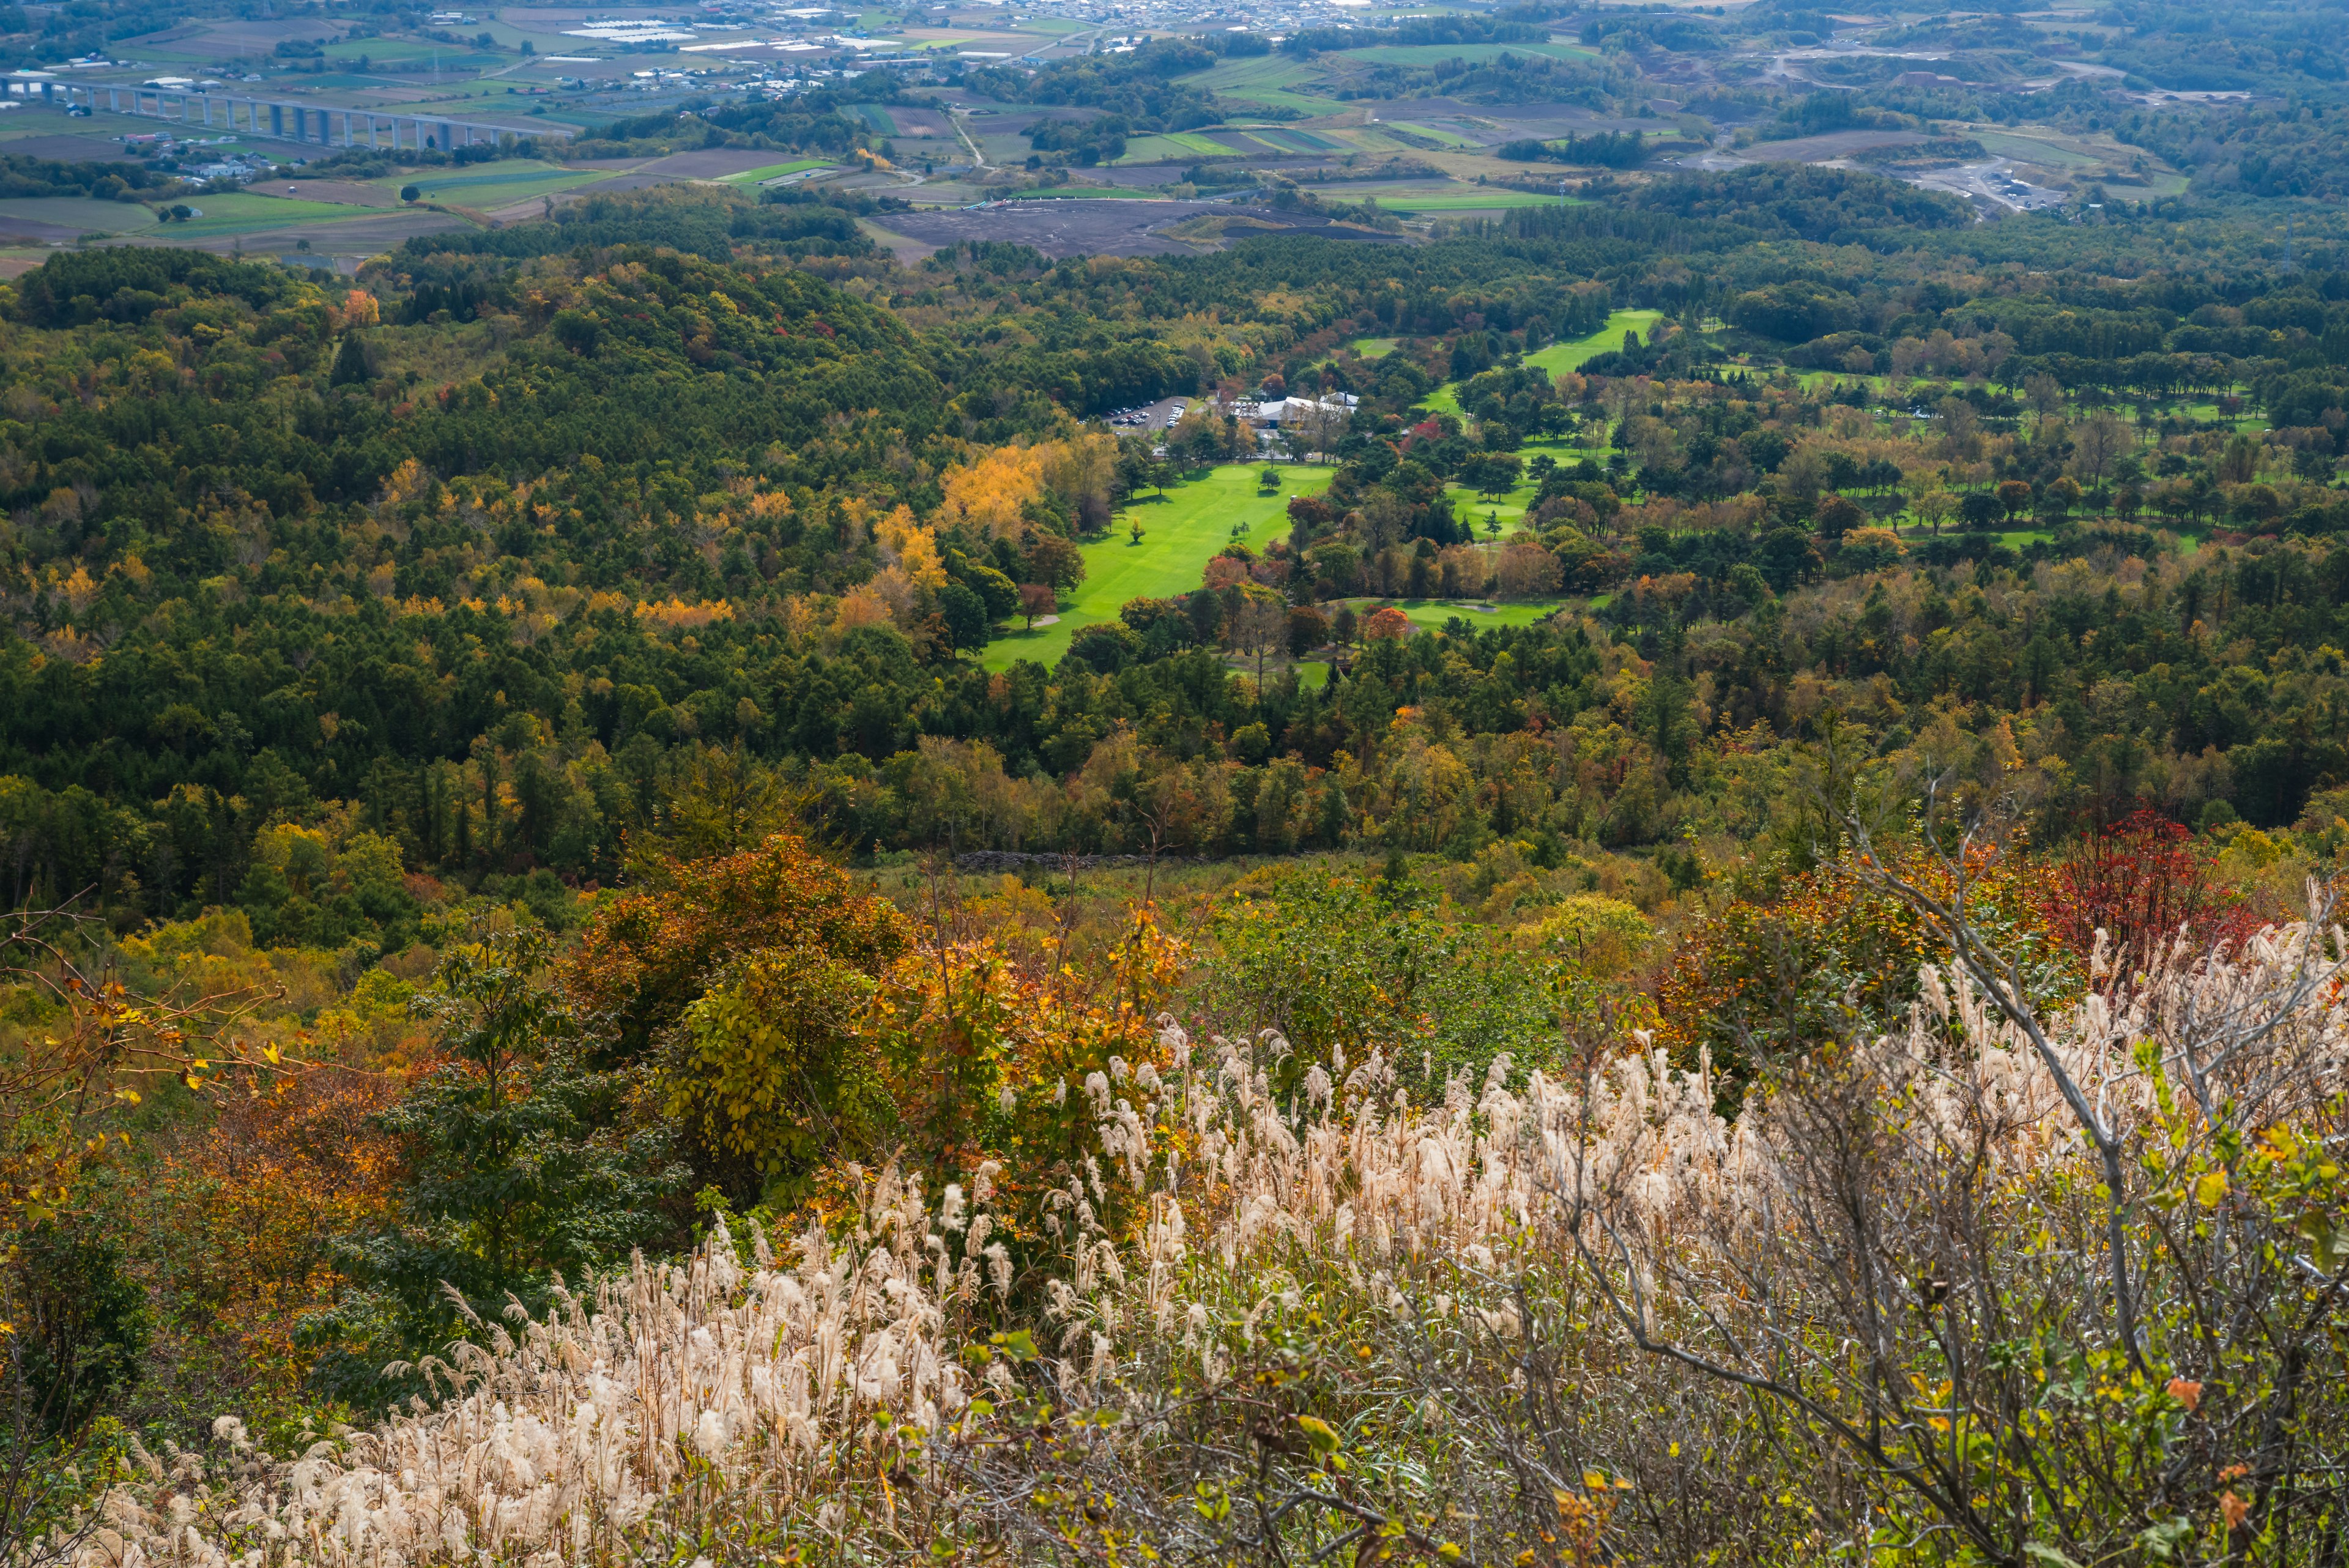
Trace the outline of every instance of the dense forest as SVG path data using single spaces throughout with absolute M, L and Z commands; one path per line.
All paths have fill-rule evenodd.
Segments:
M 1935 257 L 1952 220 L 1939 199 L 1866 175 L 1765 171 L 1671 186 L 1383 256 L 1280 239 L 1197 260 L 1046 264 L 1031 253 L 961 250 L 905 270 L 880 261 L 834 206 L 609 198 L 454 249 L 418 241 L 346 290 L 188 253 L 106 249 L 57 258 L 13 289 L 5 464 L 15 570 L 1 723 L 12 895 L 36 906 L 88 888 L 118 927 L 224 904 L 328 946 L 413 921 L 287 893 L 255 854 L 269 826 L 338 812 L 435 877 L 609 881 L 683 758 L 730 746 L 797 779 L 845 844 L 1131 851 L 1140 818 L 1073 785 L 1105 744 L 1202 783 L 1164 847 L 1213 855 L 1377 845 L 1466 857 L 1511 836 L 1628 847 L 1744 840 L 1758 823 L 1722 793 L 1721 759 L 1802 737 L 1825 711 L 1870 727 L 1879 750 L 2032 771 L 2042 832 L 2113 817 L 2136 800 L 2289 828 L 2345 774 L 2333 646 L 2349 567 L 2338 543 L 2349 273 L 2092 275 Z M 1136 602 L 1057 666 L 989 670 L 975 658 L 1030 587 L 1064 594 L 1116 508 L 1239 447 L 1215 419 L 1190 421 L 1163 457 L 1087 429 L 1097 410 L 1271 377 L 1356 394 L 1326 493 L 1291 501 L 1287 535 L 1231 546 L 1189 598 Z M 1396 640 L 1366 634 L 1362 597 L 1527 599 L 1567 592 L 1584 607 L 1540 625 Z M 1556 379 L 1519 363 L 1551 340 L 1585 337 L 1619 306 L 1662 312 L 1652 329 Z M 1481 538 L 1460 491 L 1537 484 L 1520 527 Z M 1336 644 L 1344 678 L 1309 685 L 1300 659 Z M 2124 252 L 2172 226 L 2152 213 L 2111 229 Z M 994 804 L 950 821 L 926 802 L 939 792 Z M 1393 334 L 1409 350 L 1364 360 L 1345 343 Z M 2269 415 L 2258 434 L 2235 431 L 2214 400 Z M 1896 233 L 1926 245 L 1888 254 L 1854 236 Z M 227 399 L 285 417 L 221 423 Z
M 0 1552 L 27 1563 L 832 1563 L 2325 1564 L 2340 1559 L 2349 1247 L 2337 890 L 2349 830 L 2349 234 L 2317 212 L 2283 244 L 2258 202 L 2328 190 L 2333 120 L 2263 103 L 2211 142 L 2187 99 L 2125 129 L 2197 174 L 2191 194 L 2006 215 L 1857 168 L 1658 173 L 1640 134 L 1524 148 L 1597 164 L 1581 197 L 1378 245 L 1275 234 L 1192 255 L 1066 258 L 968 242 L 901 261 L 857 224 L 880 197 L 691 189 L 590 195 L 543 219 L 411 239 L 348 276 L 148 245 L 61 249 L 0 292 L 0 1177 L 8 1386 Z M 1051 67 L 1017 92 L 1143 134 L 1218 118 L 1191 75 L 1251 46 L 1164 43 Z M 827 100 L 618 122 L 608 144 L 849 149 L 865 135 Z M 1596 13 L 1548 92 L 1599 92 L 1644 49 L 1803 21 L 1775 2 L 1731 16 Z M 1266 508 L 1112 617 L 1079 607 L 1218 484 Z M 2168 8 L 2123 3 L 2104 45 L 2117 71 L 2174 73 Z M 1534 10 L 1413 23 L 1442 47 L 1547 32 Z M 1833 108 L 1787 96 L 1769 135 L 1902 109 L 1880 83 Z M 2334 41 L 2307 29 L 2261 78 L 2335 78 Z M 2003 12 L 1919 26 L 1919 42 L 2002 47 Z M 2265 50 L 2303 14 L 2250 12 Z M 1114 420 L 1179 398 L 1164 430 Z M 13 177 L 96 188 L 66 164 Z M 1290 54 L 1357 53 L 1336 29 Z

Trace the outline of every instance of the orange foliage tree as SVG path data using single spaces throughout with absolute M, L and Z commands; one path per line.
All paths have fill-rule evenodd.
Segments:
M 160 1159 L 150 1179 L 128 1197 L 132 1271 L 154 1300 L 166 1305 L 158 1366 L 191 1397 L 269 1400 L 295 1396 L 314 1355 L 295 1338 L 298 1320 L 332 1303 L 344 1282 L 335 1262 L 336 1242 L 381 1215 L 398 1171 L 397 1142 L 374 1120 L 400 1093 L 396 1076 L 326 1067 L 253 1096 L 229 1097 L 213 1121 L 179 1139 Z
M 876 976 L 911 945 L 911 924 L 888 900 L 864 889 L 791 834 L 774 834 L 752 848 L 701 861 L 658 860 L 647 867 L 651 885 L 603 903 L 564 966 L 563 986 L 585 1025 L 616 1060 L 641 1060 L 729 962 L 762 950 L 822 954 L 866 976 Z

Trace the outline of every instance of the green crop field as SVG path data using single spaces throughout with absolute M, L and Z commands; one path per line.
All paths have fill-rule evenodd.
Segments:
M 1173 161 L 1190 162 L 1199 156 L 1198 151 L 1175 137 L 1153 134 L 1128 139 L 1125 151 L 1112 162 L 1119 165 L 1130 165 Z M 1219 153 L 1227 153 L 1231 151 L 1219 145 L 1215 150 Z M 1026 145 L 1024 141 L 1018 144 L 1019 151 L 1024 155 Z
M 198 196 L 185 202 L 203 213 L 199 219 L 165 225 L 164 232 L 173 238 L 231 235 L 367 216 L 375 210 L 349 205 L 237 192 Z
M 856 107 L 854 111 L 864 119 L 867 126 L 872 131 L 885 135 L 895 135 L 897 129 L 895 123 L 884 107 L 867 105 Z
M 1557 206 L 1560 202 L 1558 196 L 1500 187 L 1479 190 L 1461 188 L 1439 192 L 1373 192 L 1381 207 L 1401 214 L 1442 213 L 1475 211 L 1496 211 L 1526 207 Z
M 1195 86 L 1236 100 L 1296 109 L 1302 113 L 1318 115 L 1342 111 L 1348 105 L 1314 90 L 1324 79 L 1313 67 L 1283 57 L 1270 56 L 1227 61 L 1209 70 L 1179 79 L 1186 85 Z
M 1259 492 L 1256 482 L 1262 464 L 1226 465 L 1165 493 L 1164 502 L 1144 499 L 1130 509 L 1145 529 L 1140 545 L 1129 542 L 1122 518 L 1108 539 L 1082 546 L 1088 574 L 1056 625 L 1028 630 L 1016 629 L 988 643 L 982 657 L 986 668 L 1000 670 L 1023 659 L 1054 666 L 1064 654 L 1076 629 L 1115 619 L 1123 605 L 1132 598 L 1173 597 L 1198 587 L 1206 562 L 1230 541 L 1233 523 L 1249 523 L 1251 545 L 1261 545 L 1268 524 L 1285 528 L 1286 506 L 1291 495 L 1318 493 L 1328 486 L 1333 470 L 1312 466 L 1280 466 L 1281 486 L 1276 493 Z

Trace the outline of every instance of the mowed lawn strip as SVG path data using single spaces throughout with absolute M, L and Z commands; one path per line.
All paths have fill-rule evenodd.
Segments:
M 1143 498 L 1130 509 L 1145 531 L 1139 545 L 1129 541 L 1123 515 L 1107 539 L 1082 546 L 1088 574 L 1056 625 L 1024 630 L 1019 627 L 988 643 L 981 660 L 987 669 L 1003 670 L 1019 659 L 1033 659 L 1051 668 L 1065 655 L 1074 632 L 1084 626 L 1116 620 L 1123 605 L 1136 597 L 1170 597 L 1199 587 L 1206 562 L 1231 541 L 1231 526 L 1239 520 L 1253 525 L 1244 540 L 1256 549 L 1287 533 L 1287 505 L 1291 496 L 1317 494 L 1327 488 L 1334 471 L 1325 466 L 1279 465 L 1280 489 L 1263 493 L 1256 483 L 1263 464 L 1220 466 L 1204 476 L 1168 490 L 1163 502 Z

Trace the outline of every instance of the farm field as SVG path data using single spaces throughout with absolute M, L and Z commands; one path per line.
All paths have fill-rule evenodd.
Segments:
M 310 201 L 241 192 L 198 196 L 187 203 L 202 213 L 193 220 L 162 226 L 158 237 L 167 234 L 174 240 L 237 235 L 355 217 L 355 208 L 349 203 Z
M 794 161 L 768 165 L 717 177 L 729 183 L 753 184 L 795 173 L 834 166 L 829 161 L 818 159 L 802 159 Z
M 429 170 L 391 177 L 378 182 L 396 190 L 412 182 L 422 192 L 425 200 L 443 202 L 468 208 L 483 210 L 572 189 L 607 178 L 608 171 L 568 169 L 551 165 L 508 161 L 488 166 L 497 172 L 474 174 L 447 173 Z
M 1428 137 L 1442 143 L 1447 148 L 1473 150 L 1481 147 L 1482 143 L 1451 130 L 1413 121 L 1395 120 L 1387 122 L 1399 129 Z
M 1405 215 L 1506 210 L 1559 205 L 1561 200 L 1557 196 L 1496 187 L 1482 189 L 1466 188 L 1437 192 L 1371 192 L 1383 209 Z
M 1280 466 L 1281 488 L 1274 493 L 1260 492 L 1256 485 L 1261 464 L 1235 464 L 1217 467 L 1204 476 L 1167 491 L 1163 501 L 1145 499 L 1129 508 L 1145 529 L 1140 545 L 1129 541 L 1122 519 L 1106 540 L 1082 546 L 1088 574 L 1056 625 L 1000 635 L 984 649 L 983 662 L 989 670 L 1003 670 L 1023 659 L 1055 666 L 1079 628 L 1116 619 L 1122 606 L 1134 597 L 1171 597 L 1198 587 L 1206 562 L 1229 542 L 1234 523 L 1248 523 L 1253 532 L 1283 520 L 1290 496 L 1318 493 L 1328 486 L 1333 470 L 1317 466 Z
M 1207 71 L 1182 78 L 1185 85 L 1195 86 L 1233 99 L 1287 109 L 1315 115 L 1339 112 L 1348 107 L 1344 102 L 1312 90 L 1322 78 L 1310 67 L 1281 56 L 1269 56 L 1227 61 Z
M 1381 46 L 1345 52 L 1342 60 L 1402 65 L 1432 66 L 1455 59 L 1484 64 L 1510 54 L 1564 60 L 1592 61 L 1600 57 L 1592 51 L 1577 46 L 1550 43 L 1511 43 L 1500 44 Z
M 71 228 L 78 232 L 119 234 L 135 232 L 157 226 L 154 213 L 145 204 L 77 197 L 0 198 L 0 218 L 27 223 Z

